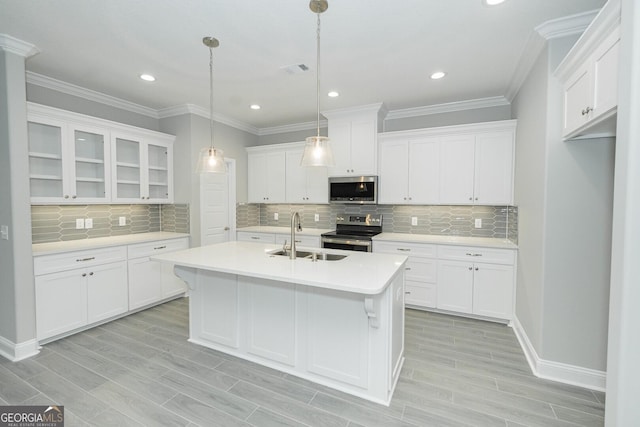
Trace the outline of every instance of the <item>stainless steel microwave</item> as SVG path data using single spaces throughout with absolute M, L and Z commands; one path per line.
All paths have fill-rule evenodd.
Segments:
M 376 204 L 378 193 L 378 176 L 351 176 L 349 177 L 329 177 L 329 202 L 339 204 Z

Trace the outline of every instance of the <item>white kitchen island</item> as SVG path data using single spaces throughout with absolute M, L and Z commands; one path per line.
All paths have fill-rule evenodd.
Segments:
M 311 250 L 348 255 L 344 259 L 332 261 L 299 258 L 295 260 L 270 254 L 282 248 L 275 245 L 243 242 L 228 242 L 156 256 L 151 259 L 175 264 L 175 273 L 189 284 L 190 292 L 190 342 L 204 346 L 307 379 L 326 386 L 385 405 L 389 405 L 404 359 L 404 272 L 405 256 L 315 249 Z

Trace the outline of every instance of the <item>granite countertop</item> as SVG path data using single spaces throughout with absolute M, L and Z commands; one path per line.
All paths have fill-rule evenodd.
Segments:
M 248 226 L 250 227 L 237 228 L 236 231 L 247 232 L 272 233 L 277 234 L 290 234 L 290 226 Z M 302 231 L 296 231 L 296 235 L 321 236 L 321 234 L 328 232 L 333 231 L 333 229 L 325 229 L 309 228 L 303 226 Z
M 298 250 L 303 250 L 348 255 L 344 258 L 336 261 L 313 261 L 308 258 L 299 258 L 292 260 L 285 256 L 270 255 L 270 253 L 282 249 L 279 245 L 232 241 L 164 254 L 151 257 L 152 260 L 170 263 L 180 266 L 227 273 L 314 287 L 349 292 L 366 295 L 375 295 L 383 292 L 406 262 L 407 256 L 401 255 L 379 254 L 375 253 L 299 247 Z
M 148 233 L 140 233 L 116 236 L 94 238 L 33 244 L 32 249 L 34 256 L 39 256 L 72 251 L 90 249 L 133 244 L 161 240 L 189 237 L 191 234 L 170 232 L 150 232 Z
M 412 234 L 404 233 L 390 233 L 384 232 L 373 237 L 374 242 L 378 241 L 382 242 L 387 241 L 403 242 L 424 243 L 448 245 L 471 246 L 493 248 L 514 249 L 518 248 L 517 244 L 509 240 L 502 238 L 470 237 L 459 236 L 439 235 Z

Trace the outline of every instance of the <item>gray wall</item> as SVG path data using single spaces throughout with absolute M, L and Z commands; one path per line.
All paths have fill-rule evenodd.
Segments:
M 575 41 L 575 37 L 551 40 L 531 72 L 513 103 L 513 113 L 518 122 L 515 200 L 519 208 L 519 255 L 516 315 L 540 357 L 545 360 L 604 371 L 606 367 L 606 358 L 613 185 L 613 141 L 609 139 L 565 142 L 561 138 L 563 100 L 562 87 L 552 73 Z
M 309 129 L 305 130 L 288 132 L 274 134 L 264 135 L 259 136 L 258 145 L 269 145 L 274 144 L 296 142 L 305 141 L 307 137 L 314 136 L 316 135 L 317 131 L 316 129 Z M 322 136 L 327 136 L 327 129 L 328 128 L 324 127 L 319 130 Z
M 24 57 L 0 50 L 0 201 L 0 224 L 9 226 L 9 240 L 0 240 L 0 339 L 14 344 L 18 344 L 35 339 L 35 299 L 33 281 L 33 270 L 31 246 L 29 186 L 27 134 L 25 99 L 25 74 Z
M 458 111 L 403 118 L 391 119 L 386 119 L 384 123 L 384 131 L 386 132 L 415 129 L 454 125 L 485 122 L 511 119 L 511 105 L 501 106 L 481 108 Z

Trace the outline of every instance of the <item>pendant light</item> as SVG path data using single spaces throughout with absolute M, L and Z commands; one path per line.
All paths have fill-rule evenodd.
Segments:
M 301 161 L 301 166 L 334 166 L 335 164 L 328 137 L 320 136 L 320 14 L 326 11 L 329 3 L 325 0 L 310 0 L 309 7 L 317 16 L 317 49 L 316 84 L 317 118 L 316 136 L 306 138 L 305 147 Z
M 213 107 L 213 48 L 219 47 L 219 41 L 213 37 L 204 37 L 202 40 L 203 44 L 209 48 L 210 56 L 209 64 L 210 102 L 210 138 L 211 142 L 209 147 L 201 149 L 196 170 L 197 173 L 227 173 L 227 168 L 226 163 L 223 155 L 223 151 L 214 147 L 214 130 Z

